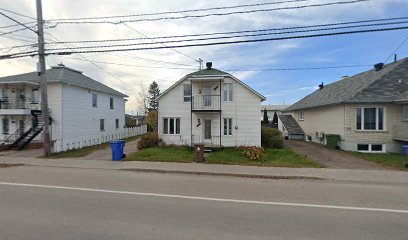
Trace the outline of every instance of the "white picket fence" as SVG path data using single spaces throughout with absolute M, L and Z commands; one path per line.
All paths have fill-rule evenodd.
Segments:
M 85 136 L 59 139 L 54 142 L 53 152 L 56 153 L 74 149 L 79 149 L 85 147 L 96 145 L 108 142 L 114 140 L 123 139 L 136 136 L 143 134 L 147 132 L 147 125 L 143 125 L 138 127 L 128 128 L 106 132 L 102 132 L 97 134 Z

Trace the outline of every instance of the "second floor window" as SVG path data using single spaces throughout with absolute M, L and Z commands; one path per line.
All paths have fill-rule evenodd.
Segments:
M 233 101 L 233 84 L 231 83 L 225 83 L 223 86 L 223 101 Z
M 110 97 L 110 109 L 114 109 L 114 98 L 112 97 Z
M 92 107 L 97 107 L 97 94 L 92 94 Z
M 32 103 L 39 103 L 39 90 L 37 89 L 32 89 L 31 100 Z
M 184 102 L 191 102 L 192 90 L 192 85 L 190 84 L 184 84 L 183 87 L 184 88 L 183 91 Z
M 385 119 L 384 108 L 380 107 L 378 108 L 357 108 L 356 113 L 356 129 L 359 130 L 384 130 L 384 123 Z
M 299 120 L 302 120 L 303 122 L 304 118 L 304 112 L 302 111 L 300 112 L 299 113 Z

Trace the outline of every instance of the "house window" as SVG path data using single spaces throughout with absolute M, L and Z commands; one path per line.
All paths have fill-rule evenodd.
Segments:
M 2 126 L 2 130 L 3 134 L 8 134 L 9 132 L 9 119 L 7 118 L 3 118 L 2 123 L 3 123 Z
M 104 120 L 105 119 L 100 119 L 100 131 L 105 131 L 104 125 L 105 127 Z
M 227 136 L 231 136 L 232 134 L 232 119 L 230 118 L 224 118 L 224 135 Z
M 110 109 L 114 109 L 114 98 L 112 97 L 110 97 Z
M 385 109 L 383 108 L 357 108 L 356 113 L 357 120 L 356 121 L 356 129 L 359 130 L 384 130 L 385 118 Z
M 223 88 L 223 101 L 233 101 L 233 84 L 231 83 L 224 83 Z
M 304 118 L 304 112 L 302 111 L 300 112 L 299 113 L 299 117 L 298 115 L 299 120 L 302 120 L 303 122 Z
M 403 111 L 403 120 L 407 120 L 408 122 L 408 106 L 404 106 Z
M 184 102 L 191 102 L 192 90 L 192 85 L 190 84 L 185 84 L 183 85 L 184 91 L 183 95 L 184 97 Z
M 39 103 L 39 90 L 37 89 L 32 89 L 31 96 L 31 102 L 35 104 L 38 103 Z
M 119 119 L 116 119 L 115 122 L 115 128 L 118 129 L 119 129 Z
M 92 94 L 92 107 L 97 107 L 97 94 Z
M 385 152 L 385 145 L 383 144 L 357 144 L 357 150 L 363 152 Z
M 171 135 L 180 134 L 180 118 L 164 118 L 163 125 L 163 134 L 167 134 Z

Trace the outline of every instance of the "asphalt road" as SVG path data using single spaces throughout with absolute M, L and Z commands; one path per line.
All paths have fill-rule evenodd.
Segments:
M 274 180 L 187 175 L 141 173 L 113 170 L 99 170 L 40 167 L 16 167 L 0 169 L 0 239 L 99 239 L 283 239 L 408 239 L 408 187 L 402 184 L 322 181 L 318 180 Z

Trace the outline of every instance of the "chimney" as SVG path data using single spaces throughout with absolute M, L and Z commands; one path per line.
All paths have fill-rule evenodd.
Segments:
M 385 63 L 378 63 L 374 65 L 375 70 L 378 71 L 379 71 L 383 68 L 384 64 Z
M 324 87 L 324 83 L 322 82 L 319 86 L 318 84 L 319 89 L 323 89 Z
M 206 66 L 209 71 L 212 67 L 212 62 L 207 62 L 206 65 Z

